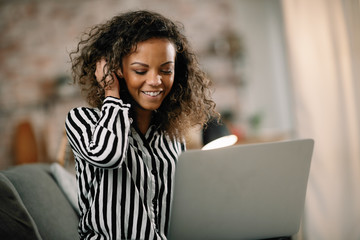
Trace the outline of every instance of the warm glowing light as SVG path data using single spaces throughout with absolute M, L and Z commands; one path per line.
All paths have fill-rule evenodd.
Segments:
M 237 136 L 233 135 L 229 135 L 217 139 L 205 145 L 202 149 L 203 150 L 207 150 L 219 148 L 226 147 L 233 145 L 237 142 L 238 139 Z

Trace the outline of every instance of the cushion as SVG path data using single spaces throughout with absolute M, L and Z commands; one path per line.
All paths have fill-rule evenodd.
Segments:
M 29 214 L 16 190 L 10 181 L 4 175 L 0 173 L 0 239 L 28 240 L 41 239 L 40 235 L 32 217 Z
M 23 202 L 26 208 L 36 224 L 40 234 L 43 240 L 79 239 L 77 229 L 79 218 L 69 202 L 51 175 L 49 164 L 25 164 L 2 172 L 12 182 Z
M 59 164 L 57 163 L 53 163 L 50 168 L 52 175 L 58 184 L 60 188 L 63 192 L 78 215 L 80 214 L 77 198 L 77 193 L 76 178 L 75 174 L 72 174 Z

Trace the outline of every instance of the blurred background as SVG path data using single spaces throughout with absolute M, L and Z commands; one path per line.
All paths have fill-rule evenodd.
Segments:
M 157 11 L 184 25 L 186 34 L 199 58 L 201 66 L 215 85 L 214 99 L 228 126 L 239 138 L 238 144 L 282 140 L 293 138 L 314 138 L 315 148 L 308 189 L 304 219 L 298 239 L 360 239 L 360 233 L 360 131 L 359 123 L 360 105 L 359 83 L 360 43 L 360 9 L 358 0 L 180 0 L 174 1 L 156 0 L 78 1 L 14 0 L 10 1 L 0 0 L 0 169 L 27 162 L 52 162 L 64 157 L 64 123 L 67 112 L 74 107 L 86 105 L 77 87 L 73 85 L 70 72 L 69 53 L 74 50 L 82 33 L 94 25 L 105 21 L 117 14 L 128 10 L 147 9 Z M 198 132 L 189 138 L 189 148 L 200 148 L 202 144 Z
M 217 110 L 225 116 L 228 123 L 234 127 L 242 141 L 249 141 L 255 138 L 271 138 L 288 136 L 294 129 L 291 111 L 290 85 L 286 55 L 284 28 L 281 6 L 278 0 L 258 1 L 155 1 L 135 1 L 131 0 L 111 1 L 22 1 L 7 1 L 1 3 L 1 53 L 0 76 L 1 97 L 0 101 L 1 117 L 0 124 L 2 132 L 0 158 L 0 169 L 18 162 L 19 150 L 15 147 L 21 147 L 19 136 L 23 134 L 30 138 L 32 134 L 36 141 L 31 150 L 37 150 L 36 157 L 40 161 L 52 161 L 56 160 L 62 138 L 65 115 L 73 107 L 86 105 L 77 87 L 72 84 L 69 59 L 69 52 L 75 49 L 82 33 L 94 25 L 105 21 L 118 13 L 131 9 L 149 9 L 157 11 L 184 25 L 186 34 L 199 58 L 200 65 L 215 85 L 214 99 L 217 104 Z M 189 148 L 198 148 L 202 145 L 200 137 L 195 135 L 189 139 Z

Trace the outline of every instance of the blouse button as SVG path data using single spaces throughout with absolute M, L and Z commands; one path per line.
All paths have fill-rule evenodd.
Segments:
M 154 175 L 158 174 L 157 173 L 157 170 L 154 169 L 150 172 Z

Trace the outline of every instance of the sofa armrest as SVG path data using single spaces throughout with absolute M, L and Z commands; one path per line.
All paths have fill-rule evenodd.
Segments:
M 35 223 L 23 203 L 18 193 L 13 185 L 6 176 L 2 173 L 0 173 L 0 239 L 28 240 L 36 239 L 41 240 L 41 238 Z
M 51 175 L 49 164 L 24 164 L 5 171 L 1 171 L 14 186 L 29 214 L 33 219 L 40 234 L 43 240 L 80 239 L 77 230 L 79 219 L 73 208 Z

